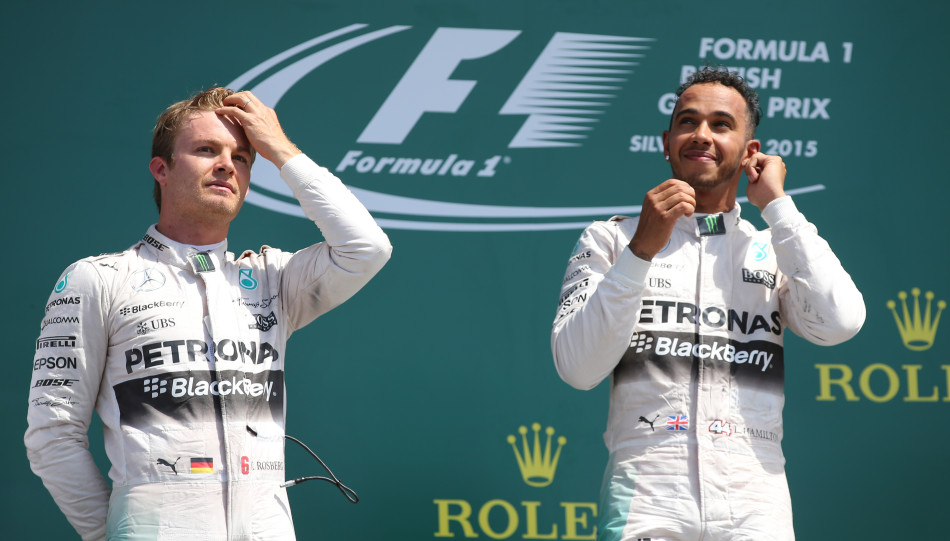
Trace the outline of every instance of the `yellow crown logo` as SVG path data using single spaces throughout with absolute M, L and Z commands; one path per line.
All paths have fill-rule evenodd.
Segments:
M 902 319 L 898 314 L 895 301 L 891 300 L 887 301 L 887 306 L 892 312 L 904 345 L 909 349 L 915 351 L 923 351 L 932 347 L 942 311 L 946 308 L 947 303 L 943 300 L 937 301 L 937 312 L 931 321 L 933 294 L 932 290 L 925 293 L 926 307 L 922 317 L 919 300 L 920 288 L 914 288 L 910 291 L 913 296 L 913 312 L 909 311 L 906 300 L 908 295 L 902 290 L 898 294 L 902 307 Z
M 532 423 L 533 435 L 533 448 L 529 448 L 527 435 L 528 429 L 524 426 L 520 426 L 518 430 L 521 436 L 522 444 L 521 453 L 516 445 L 517 439 L 514 435 L 507 436 L 507 441 L 511 445 L 518 463 L 523 479 L 529 486 L 543 487 L 552 483 L 554 478 L 561 450 L 567 441 L 563 435 L 557 438 L 558 445 L 552 459 L 552 441 L 555 429 L 549 426 L 545 431 L 547 438 L 543 450 L 540 441 L 541 424 L 537 423 Z

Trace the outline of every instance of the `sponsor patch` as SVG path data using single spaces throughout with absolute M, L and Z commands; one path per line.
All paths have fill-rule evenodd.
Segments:
M 36 344 L 36 348 L 37 350 L 45 348 L 56 347 L 62 347 L 69 348 L 76 347 L 77 341 L 75 336 L 52 336 L 50 337 L 45 337 L 37 339 Z
M 249 329 L 257 329 L 265 332 L 269 330 L 277 324 L 277 319 L 275 314 L 272 310 L 271 313 L 266 316 L 259 314 L 252 314 L 255 322 L 249 325 Z
M 697 218 L 697 222 L 700 236 L 720 235 L 725 234 L 726 231 L 724 218 L 722 214 L 710 215 Z
M 210 256 L 210 252 L 201 252 L 196 254 L 192 257 L 192 261 L 195 271 L 200 273 L 209 272 L 213 272 L 215 268 L 212 258 Z
M 749 283 L 756 283 L 761 284 L 770 289 L 774 289 L 775 285 L 775 275 L 765 270 L 751 270 L 743 268 L 741 272 L 743 281 Z

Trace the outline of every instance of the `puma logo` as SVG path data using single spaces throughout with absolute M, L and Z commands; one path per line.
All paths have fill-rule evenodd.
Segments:
M 168 467 L 177 475 L 176 463 L 179 461 L 181 457 L 178 457 L 174 463 L 170 463 L 167 461 L 161 458 L 158 459 L 157 464 L 166 466 Z
M 639 422 L 648 423 L 651 428 L 651 430 L 655 431 L 654 424 L 654 423 L 657 419 L 659 416 L 658 414 L 652 421 L 647 419 L 643 416 L 639 416 Z

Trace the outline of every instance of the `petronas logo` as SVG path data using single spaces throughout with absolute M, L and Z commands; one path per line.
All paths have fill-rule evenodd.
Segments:
M 932 347 L 942 311 L 946 308 L 947 303 L 943 300 L 938 300 L 936 315 L 932 314 L 934 294 L 931 290 L 925 293 L 926 306 L 922 314 L 919 299 L 921 292 L 919 288 L 914 288 L 910 291 L 913 298 L 913 308 L 909 309 L 906 301 L 908 293 L 901 291 L 897 294 L 901 304 L 901 315 L 898 314 L 896 301 L 890 300 L 886 302 L 887 306 L 891 311 L 905 347 L 913 351 L 923 351 Z
M 541 427 L 540 423 L 532 423 L 533 445 L 529 445 L 527 434 L 528 430 L 526 426 L 520 426 L 518 431 L 521 437 L 521 451 L 519 451 L 516 435 L 509 435 L 507 441 L 512 447 L 524 481 L 530 486 L 543 487 L 550 485 L 553 481 L 561 451 L 566 442 L 566 438 L 562 436 L 557 437 L 557 447 L 552 456 L 552 442 L 555 430 L 552 426 L 545 429 L 546 441 L 542 448 L 540 433 Z

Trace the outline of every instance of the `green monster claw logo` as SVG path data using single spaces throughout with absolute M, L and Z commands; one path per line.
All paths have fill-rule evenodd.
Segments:
M 199 272 L 206 272 L 214 270 L 213 264 L 211 260 L 206 253 L 200 253 L 195 255 L 195 260 L 199 267 Z

